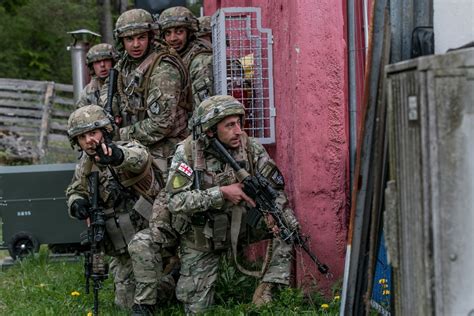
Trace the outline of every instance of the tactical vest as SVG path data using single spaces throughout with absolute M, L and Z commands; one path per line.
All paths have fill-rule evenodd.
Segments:
M 243 208 L 243 206 L 235 206 L 230 202 L 227 201 L 221 210 L 210 210 L 198 213 L 190 217 L 176 216 L 173 217 L 173 225 L 178 232 L 183 225 L 183 221 L 190 223 L 191 227 L 185 234 L 182 241 L 188 247 L 202 251 L 216 251 L 229 249 L 230 245 L 230 238 L 231 218 L 232 212 L 235 207 L 239 207 Z M 185 154 L 189 163 L 193 168 L 195 172 L 201 172 L 200 188 L 204 190 L 212 187 L 229 185 L 238 182 L 233 169 L 228 164 L 224 164 L 214 157 L 207 158 L 204 162 L 197 161 L 195 153 L 197 149 L 191 138 L 187 138 L 183 144 Z M 252 175 L 254 170 L 253 161 L 253 155 L 248 144 L 248 136 L 243 134 L 241 140 L 242 144 L 239 152 L 235 157 L 236 160 L 246 164 L 246 168 Z M 197 165 L 204 165 L 205 168 L 201 169 Z
M 180 55 L 189 73 L 191 71 L 190 67 L 193 60 L 197 55 L 202 54 L 213 54 L 212 45 L 209 41 L 198 38 L 193 40 L 186 50 L 182 53 Z M 213 90 L 208 91 L 208 86 L 212 86 L 211 82 L 205 81 L 207 82 L 191 82 L 191 92 L 188 97 L 188 102 L 193 103 L 197 106 L 203 101 L 213 94 Z
M 203 53 L 212 54 L 213 52 L 211 43 L 210 43 L 206 40 L 200 39 L 202 38 L 198 38 L 193 40 L 187 49 L 181 54 L 180 55 L 187 69 L 189 70 L 190 65 L 193 59 L 199 54 Z
M 100 176 L 99 185 L 99 191 L 101 199 L 107 205 L 104 205 L 105 223 L 107 237 L 110 241 L 112 245 L 112 249 L 108 249 L 109 254 L 125 253 L 129 242 L 138 231 L 148 227 L 148 223 L 151 216 L 153 202 L 158 193 L 163 187 L 163 181 L 158 167 L 154 165 L 154 160 L 150 157 L 144 170 L 141 174 L 135 175 L 124 173 L 120 179 L 118 177 L 113 168 L 107 166 L 108 170 L 99 171 Z M 85 181 L 93 170 L 98 170 L 98 167 L 88 158 L 84 166 L 84 175 L 83 180 Z M 88 188 L 88 183 L 83 183 L 84 187 Z
M 119 73 L 117 85 L 117 90 L 120 101 L 120 107 L 123 121 L 125 126 L 131 125 L 147 118 L 147 111 L 149 107 L 147 101 L 149 90 L 149 83 L 153 70 L 158 63 L 165 62 L 170 63 L 179 70 L 182 82 L 183 89 L 179 98 L 177 118 L 174 129 L 170 137 L 176 137 L 186 130 L 187 124 L 187 113 L 192 110 L 192 105 L 188 101 L 188 96 L 190 93 L 189 75 L 185 66 L 179 57 L 169 48 L 160 46 L 156 48 L 158 50 L 150 53 L 140 65 L 127 74 L 123 73 L 126 66 L 126 58 L 120 60 L 117 66 Z
M 86 105 L 93 104 L 98 105 L 100 101 L 100 92 L 102 85 L 103 85 L 101 81 L 97 76 L 93 76 L 90 82 L 86 85 L 85 89 L 86 99 L 84 105 Z

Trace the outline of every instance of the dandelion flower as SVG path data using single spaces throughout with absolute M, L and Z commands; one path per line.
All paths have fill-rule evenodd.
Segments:
M 93 314 L 90 310 L 87 314 L 87 316 L 93 316 Z
M 385 295 L 389 295 L 390 294 L 390 290 L 383 290 L 382 294 Z
M 72 293 L 71 291 L 71 296 L 76 297 L 77 297 L 81 294 L 77 291 L 73 291 Z
M 338 295 L 337 294 L 334 298 L 335 302 L 336 301 L 340 300 L 340 296 Z
M 387 279 L 381 278 L 383 279 L 379 279 L 379 284 L 383 284 L 387 283 Z
M 327 304 L 323 304 L 322 303 L 321 308 L 326 309 L 330 308 L 329 307 L 329 305 Z

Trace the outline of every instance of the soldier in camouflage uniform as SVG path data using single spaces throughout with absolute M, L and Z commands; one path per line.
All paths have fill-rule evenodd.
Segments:
M 176 144 L 185 138 L 189 133 L 187 128 L 188 112 L 192 109 L 192 105 L 188 102 L 189 78 L 186 67 L 174 50 L 167 45 L 154 41 L 154 22 L 150 13 L 142 9 L 132 9 L 121 14 L 116 22 L 114 33 L 117 48 L 122 56 L 115 67 L 118 71 L 117 92 L 113 100 L 112 109 L 119 108 L 119 113 L 113 113 L 118 124 L 118 138 L 123 141 L 134 139 L 147 146 L 164 179 L 166 180 L 169 166 L 167 159 L 173 155 Z M 143 245 L 144 249 L 159 248 L 163 256 L 163 248 L 172 249 L 176 245 L 175 234 L 171 227 L 166 201 L 162 193 L 155 201 L 151 220 L 154 224 L 153 230 L 147 229 L 134 236 L 132 243 Z M 140 258 L 141 253 L 137 247 L 129 248 L 132 258 Z M 101 95 L 101 104 L 107 104 L 107 89 L 103 89 Z M 148 281 L 151 288 L 155 284 L 151 278 L 143 274 L 143 282 Z M 173 250 L 168 255 L 168 259 L 172 260 Z M 135 262 L 144 265 L 150 261 Z M 136 301 L 136 309 L 141 308 Z
M 210 42 L 196 37 L 196 33 L 199 29 L 198 25 L 198 21 L 191 11 L 187 8 L 178 6 L 166 9 L 161 14 L 159 18 L 161 37 L 171 46 L 177 51 L 187 67 L 190 77 L 192 93 L 193 110 L 204 100 L 213 94 L 213 66 L 212 47 Z
M 198 18 L 199 26 L 199 30 L 196 34 L 197 37 L 203 39 L 208 40 L 211 44 L 212 42 L 212 36 L 211 21 L 211 17 L 209 16 L 203 16 Z
M 87 180 L 92 171 L 99 171 L 99 180 L 100 206 L 104 208 L 106 233 L 105 252 L 112 257 L 111 264 L 111 271 L 114 277 L 115 291 L 115 304 L 123 308 L 132 308 L 135 315 L 150 315 L 159 294 L 162 299 L 166 294 L 168 299 L 173 296 L 175 282 L 170 274 L 163 277 L 161 249 L 150 242 L 141 243 L 142 235 L 148 236 L 147 232 L 154 200 L 162 186 L 157 179 L 161 176 L 158 169 L 153 166 L 153 159 L 146 147 L 135 141 L 123 142 L 110 142 L 113 129 L 109 117 L 101 106 L 89 105 L 80 108 L 71 114 L 68 123 L 68 133 L 72 146 L 78 146 L 83 153 L 77 165 L 73 179 L 66 191 L 70 215 L 81 220 L 88 218 L 90 206 L 90 190 Z
M 109 70 L 113 67 L 118 58 L 118 55 L 112 45 L 105 43 L 101 43 L 90 48 L 86 56 L 86 63 L 89 69 L 91 76 L 91 80 L 84 88 L 76 104 L 77 108 L 87 105 L 99 103 L 100 95 L 100 91 L 109 74 Z
M 188 314 L 200 313 L 213 304 L 214 286 L 218 276 L 219 260 L 231 248 L 239 271 L 262 278 L 254 294 L 253 301 L 258 307 L 272 300 L 271 292 L 276 284 L 289 285 L 292 246 L 269 232 L 279 232 L 271 217 L 262 217 L 256 227 L 250 227 L 246 222 L 247 213 L 245 205 L 255 206 L 255 202 L 244 193 L 233 169 L 219 159 L 219 155 L 210 147 L 210 140 L 215 137 L 226 147 L 231 156 L 252 175 L 257 170 L 265 177 L 278 193 L 275 203 L 285 216 L 285 219 L 295 227 L 299 225 L 290 208 L 284 191 L 284 180 L 278 169 L 263 147 L 254 139 L 247 136 L 241 129 L 244 112 L 244 106 L 231 96 L 213 96 L 201 103 L 193 117 L 196 140 L 189 137 L 179 145 L 173 158 L 166 188 L 169 195 L 169 207 L 173 217 L 173 226 L 181 236 L 180 256 L 181 260 L 181 275 L 176 289 L 177 298 L 185 304 L 185 309 Z M 272 255 L 260 273 L 245 270 L 237 261 L 238 241 L 255 240 L 272 238 Z

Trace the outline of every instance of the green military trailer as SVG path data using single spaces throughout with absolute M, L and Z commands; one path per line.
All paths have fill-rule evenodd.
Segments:
M 70 182 L 73 175 L 75 164 L 46 164 L 44 165 L 12 166 L 0 166 L 0 216 L 3 222 L 2 237 L 3 242 L 0 246 L 0 249 L 7 249 L 13 259 L 20 258 L 32 252 L 38 252 L 40 244 L 46 244 L 53 253 L 69 253 L 80 250 L 80 235 L 86 228 L 85 222 L 76 220 L 69 217 L 67 210 L 65 191 Z

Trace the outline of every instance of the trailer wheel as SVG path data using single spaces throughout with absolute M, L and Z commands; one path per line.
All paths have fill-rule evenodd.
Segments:
M 39 251 L 39 243 L 37 239 L 31 234 L 27 232 L 19 232 L 12 236 L 12 237 L 8 247 L 9 252 L 10 256 L 14 259 L 20 259 L 20 260 L 24 258 L 28 255 Z

